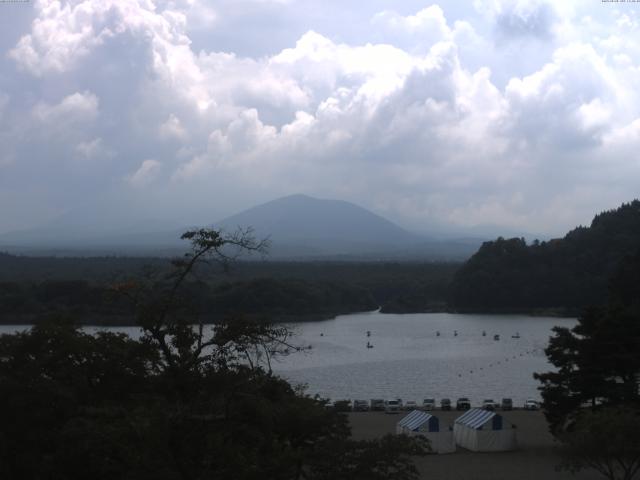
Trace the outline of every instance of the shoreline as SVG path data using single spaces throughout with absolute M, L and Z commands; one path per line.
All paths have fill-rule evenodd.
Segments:
M 544 309 L 525 311 L 521 310 L 505 311 L 479 311 L 447 309 L 410 312 L 400 312 L 384 311 L 379 308 L 375 310 L 344 312 L 339 312 L 295 315 L 282 314 L 269 317 L 265 315 L 243 315 L 248 319 L 267 320 L 275 324 L 300 323 L 318 323 L 335 319 L 341 316 L 378 312 L 382 315 L 407 315 L 432 314 L 487 315 L 487 316 L 516 315 L 528 316 L 534 318 L 544 317 L 559 318 L 576 318 L 581 314 L 576 311 L 542 310 Z M 4 314 L 0 320 L 0 326 L 32 326 L 49 317 L 59 316 L 73 318 L 84 317 L 90 320 L 77 323 L 83 327 L 139 327 L 132 316 L 126 315 L 90 314 L 84 314 L 77 312 L 56 312 L 47 314 L 40 313 L 36 314 Z M 223 319 L 224 315 L 210 314 L 204 325 L 215 325 Z M 194 325 L 200 324 L 195 320 Z

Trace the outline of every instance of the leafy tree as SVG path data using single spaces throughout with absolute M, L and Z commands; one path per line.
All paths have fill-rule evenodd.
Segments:
M 553 431 L 560 431 L 570 424 L 583 405 L 589 405 L 593 408 L 600 404 L 614 405 L 638 402 L 638 377 L 640 370 L 640 318 L 617 308 L 607 310 L 591 308 L 580 318 L 577 325 L 571 329 L 560 327 L 554 327 L 555 336 L 550 339 L 549 345 L 545 351 L 550 362 L 556 367 L 556 371 L 533 375 L 542 383 L 541 389 L 544 409 Z
M 607 408 L 597 411 L 588 411 L 582 412 L 571 429 L 560 436 L 564 446 L 562 468 L 575 473 L 585 468 L 592 468 L 610 480 L 632 480 L 640 469 L 640 413 L 637 409 L 621 408 Z
M 604 405 L 640 404 L 638 385 L 640 377 L 640 309 L 637 302 L 640 297 L 640 282 L 636 281 L 640 265 L 640 252 L 634 256 L 630 256 L 624 259 L 611 283 L 610 303 L 604 308 L 593 307 L 585 310 L 574 328 L 554 327 L 555 333 L 545 351 L 550 362 L 556 367 L 555 371 L 533 375 L 543 384 L 540 388 L 544 402 L 545 413 L 553 431 L 560 433 L 574 421 L 582 406 L 589 405 L 593 408 Z
M 426 455 L 426 444 L 406 437 L 390 436 L 374 441 L 352 441 L 346 417 L 326 408 L 325 402 L 311 398 L 273 374 L 270 367 L 271 358 L 297 351 L 286 328 L 233 317 L 207 328 L 203 323 L 193 324 L 193 307 L 181 291 L 189 278 L 197 278 L 199 265 L 208 260 L 226 265 L 240 251 L 262 251 L 265 246 L 245 231 L 231 236 L 212 230 L 195 230 L 182 237 L 191 241 L 192 251 L 174 262 L 171 273 L 116 285 L 113 290 L 130 298 L 142 330 L 140 339 L 132 339 L 123 334 L 103 333 L 88 335 L 71 322 L 55 319 L 35 326 L 28 332 L 0 336 L 0 478 L 49 479 L 208 479 L 212 478 L 257 479 L 413 479 L 418 476 L 410 455 Z
M 601 213 L 595 216 L 589 227 L 578 227 L 566 234 L 563 238 L 540 242 L 536 241 L 529 245 L 521 238 L 506 239 L 502 238 L 484 244 L 456 273 L 451 286 L 450 300 L 454 308 L 460 311 L 481 311 L 504 312 L 542 310 L 574 315 L 589 305 L 601 305 L 606 303 L 608 282 L 623 258 L 635 252 L 640 244 L 640 200 L 635 200 L 614 210 Z

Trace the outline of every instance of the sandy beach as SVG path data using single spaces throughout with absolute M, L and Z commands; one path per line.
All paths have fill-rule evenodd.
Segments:
M 583 471 L 576 475 L 566 472 L 558 472 L 555 467 L 560 461 L 553 437 L 549 434 L 546 421 L 541 412 L 516 410 L 499 413 L 518 428 L 518 450 L 510 452 L 492 453 L 477 453 L 458 448 L 455 454 L 441 455 L 430 455 L 424 458 L 417 458 L 416 463 L 423 479 L 436 480 L 566 480 L 572 479 L 589 480 L 601 478 L 595 471 Z M 357 439 L 369 439 L 395 432 L 395 425 L 405 414 L 386 414 L 382 412 L 354 412 L 349 414 L 353 437 Z M 447 412 L 435 411 L 434 414 L 440 418 L 441 424 L 451 425 L 460 412 L 453 411 Z

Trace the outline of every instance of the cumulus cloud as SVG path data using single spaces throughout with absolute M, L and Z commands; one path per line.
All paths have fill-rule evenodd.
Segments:
M 102 157 L 111 157 L 115 154 L 112 150 L 105 146 L 103 139 L 98 137 L 90 140 L 81 142 L 76 145 L 75 150 L 80 158 L 90 160 Z
M 137 170 L 131 174 L 126 176 L 125 179 L 131 186 L 138 188 L 149 185 L 156 177 L 162 165 L 157 160 L 151 159 L 145 159 Z
M 36 119 L 46 124 L 54 125 L 67 124 L 78 124 L 94 120 L 98 114 L 98 108 L 99 102 L 97 97 L 90 92 L 77 92 L 63 98 L 58 104 L 49 104 L 45 102 L 40 102 L 36 104 L 33 110 L 33 114 Z
M 55 201 L 72 204 L 65 182 L 81 179 L 87 190 L 100 191 L 106 197 L 123 188 L 146 192 L 151 213 L 161 196 L 188 209 L 216 191 L 228 211 L 293 191 L 352 200 L 427 229 L 430 220 L 465 225 L 491 223 L 537 231 L 563 231 L 567 220 L 627 199 L 638 164 L 631 153 L 639 144 L 640 101 L 635 87 L 640 69 L 640 52 L 631 44 L 638 36 L 637 17 L 611 13 L 609 20 L 626 33 L 615 36 L 594 17 L 543 1 L 477 0 L 477 17 L 449 18 L 445 6 L 431 5 L 409 14 L 387 9 L 362 18 L 375 32 L 376 42 L 365 36 L 354 42 L 323 34 L 322 28 L 308 29 L 287 47 L 268 55 L 252 57 L 218 49 L 215 44 L 194 48 L 191 35 L 205 24 L 214 33 L 230 4 L 224 2 L 128 0 L 38 1 L 32 26 L 8 50 L 17 74 L 30 79 L 30 95 L 21 95 L 22 106 L 5 101 L 4 109 L 19 126 L 0 130 L 0 143 L 11 146 L 3 169 L 24 183 L 45 151 L 51 175 L 61 183 Z M 93 174 L 67 158 L 100 159 Z M 627 179 L 606 172 L 611 162 L 626 165 Z M 605 175 L 617 188 L 597 189 L 595 177 Z M 536 56 L 524 63 L 522 52 L 536 51 Z M 560 202 L 568 213 L 554 215 Z M 193 17 L 206 10 L 201 24 Z
M 159 133 L 161 137 L 166 138 L 172 138 L 182 140 L 187 137 L 187 133 L 180 120 L 180 119 L 173 114 L 170 114 L 166 121 L 160 125 L 159 129 Z
M 494 23 L 495 28 L 502 40 L 511 37 L 533 37 L 541 39 L 548 39 L 553 36 L 555 24 L 559 19 L 553 3 L 548 0 L 475 0 L 474 5 L 481 13 L 491 18 Z

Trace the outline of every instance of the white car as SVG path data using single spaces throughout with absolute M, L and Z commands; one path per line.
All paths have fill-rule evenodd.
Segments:
M 398 413 L 401 409 L 401 403 L 400 401 L 396 399 L 391 399 L 393 400 L 386 400 L 385 403 L 385 413 Z
M 402 407 L 402 404 L 397 400 L 385 400 L 384 405 L 384 413 L 398 413 Z
M 497 403 L 492 399 L 484 399 L 482 403 L 482 408 L 486 410 L 490 410 L 492 411 L 496 410 L 497 406 Z
M 527 410 L 538 410 L 539 408 L 539 403 L 535 400 L 531 399 L 527 399 L 524 404 L 524 409 Z
M 414 410 L 418 408 L 417 402 L 409 400 L 411 401 L 407 401 L 404 405 L 404 409 L 407 410 Z
M 427 411 L 434 410 L 436 406 L 436 402 L 434 398 L 425 398 L 423 401 L 422 405 L 422 409 Z

